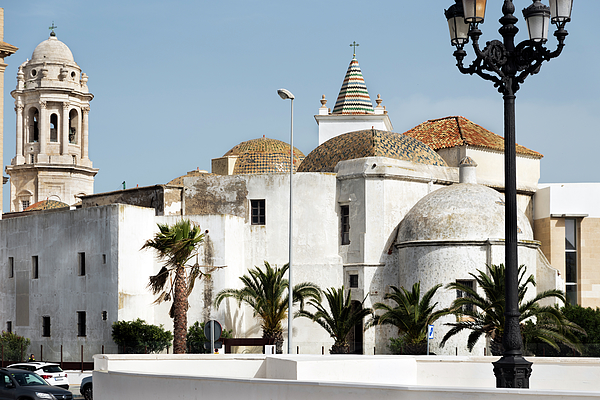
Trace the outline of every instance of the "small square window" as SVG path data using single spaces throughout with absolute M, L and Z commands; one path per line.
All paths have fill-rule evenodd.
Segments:
M 359 286 L 359 278 L 357 274 L 350 274 L 349 277 L 350 288 L 358 288 Z
M 45 337 L 50 337 L 51 335 L 51 331 L 50 327 L 51 325 L 50 320 L 50 316 L 43 316 L 42 319 L 42 336 Z
M 349 205 L 340 205 L 341 227 L 341 244 L 346 245 L 350 244 L 349 232 L 350 228 L 349 219 Z
M 85 337 L 86 335 L 86 312 L 84 311 L 77 311 L 77 333 L 79 337 Z
M 265 199 L 259 200 L 251 200 L 251 225 L 266 225 L 266 218 Z
M 14 278 L 14 259 L 13 257 L 9 257 L 8 260 L 8 272 L 9 278 Z
M 106 264 L 106 254 L 103 254 L 102 257 L 102 264 Z
M 30 201 L 28 200 L 22 200 L 22 211 L 23 211 L 30 206 Z
M 107 320 L 107 311 L 102 311 L 101 316 L 102 316 L 102 320 L 105 321 Z
M 7 323 L 6 328 L 7 332 L 12 333 L 12 321 L 7 321 Z
M 38 279 L 39 277 L 39 271 L 38 256 L 32 256 L 32 279 Z
M 80 252 L 79 254 L 78 252 L 78 275 L 81 276 L 85 276 L 86 272 L 85 255 L 85 253 L 84 252 Z

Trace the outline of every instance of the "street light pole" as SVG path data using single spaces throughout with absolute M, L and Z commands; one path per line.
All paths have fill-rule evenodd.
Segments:
M 531 363 L 523 358 L 519 317 L 518 280 L 518 240 L 516 184 L 515 95 L 520 86 L 529 75 L 537 74 L 543 62 L 559 56 L 564 46 L 564 40 L 568 33 L 564 28 L 571 16 L 572 0 L 550 0 L 550 7 L 543 5 L 540 0 L 533 0 L 533 4 L 522 11 L 527 22 L 530 39 L 522 42 L 515 46 L 514 39 L 518 29 L 515 25 L 518 20 L 514 15 L 515 8 L 512 0 L 505 0 L 502 9 L 503 15 L 499 21 L 502 25 L 499 31 L 504 41 L 494 40 L 488 42 L 482 51 L 479 45 L 479 39 L 482 33 L 477 27 L 484 21 L 486 0 L 455 0 L 455 4 L 444 12 L 448 21 L 452 45 L 456 46 L 455 56 L 459 71 L 464 74 L 475 74 L 486 80 L 491 81 L 504 98 L 505 184 L 505 321 L 503 339 L 504 352 L 501 359 L 493 363 L 497 388 L 529 388 L 529 378 L 531 374 Z M 542 45 L 547 41 L 548 24 L 550 20 L 558 27 L 554 34 L 559 42 L 556 51 L 550 51 Z M 476 58 L 468 67 L 464 66 L 463 61 L 467 54 L 463 47 L 471 39 Z
M 293 334 L 293 294 L 292 271 L 293 249 L 292 239 L 293 227 L 293 174 L 294 170 L 293 137 L 293 107 L 294 95 L 289 91 L 285 89 L 280 89 L 277 91 L 282 100 L 291 99 L 291 117 L 290 140 L 290 172 L 289 205 L 289 255 L 288 272 L 289 272 L 288 287 L 288 354 L 292 354 L 293 348 L 292 338 Z

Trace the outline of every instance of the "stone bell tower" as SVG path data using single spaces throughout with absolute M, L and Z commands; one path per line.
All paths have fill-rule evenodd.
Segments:
M 88 156 L 89 130 L 88 125 L 89 103 L 93 98 L 87 87 L 88 77 L 75 62 L 70 49 L 62 42 L 58 40 L 53 30 L 49 38 L 38 45 L 35 49 L 30 60 L 25 61 L 18 69 L 17 80 L 17 87 L 11 94 L 15 100 L 16 122 L 16 155 L 5 169 L 10 178 L 11 203 L 10 212 L 21 211 L 40 200 L 54 200 L 72 205 L 78 202 L 79 196 L 93 193 L 94 177 L 99 170 L 92 167 L 92 163 Z

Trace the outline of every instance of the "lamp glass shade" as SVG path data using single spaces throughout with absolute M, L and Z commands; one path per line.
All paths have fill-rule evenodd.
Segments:
M 548 36 L 548 28 L 550 20 L 550 12 L 545 10 L 547 12 L 538 11 L 532 12 L 527 15 L 524 9 L 524 16 L 527 22 L 530 40 L 537 42 L 546 43 Z
M 462 0 L 464 12 L 465 21 L 468 23 L 483 23 L 485 15 L 486 0 Z
M 571 16 L 572 6 L 573 0 L 550 0 L 551 21 L 554 23 L 567 22 L 571 21 Z
M 456 16 L 448 19 L 449 31 L 450 32 L 451 44 L 455 46 L 465 45 L 468 41 L 469 24 L 465 22 L 464 18 L 461 16 Z
M 445 11 L 445 15 L 447 19 L 451 41 L 451 44 L 455 46 L 461 46 L 467 43 L 468 41 L 469 24 L 465 21 L 461 0 L 459 0 Z

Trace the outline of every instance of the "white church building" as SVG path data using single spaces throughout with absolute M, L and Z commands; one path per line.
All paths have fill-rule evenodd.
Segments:
M 140 319 L 172 329 L 167 304 L 156 306 L 146 283 L 161 268 L 152 251 L 139 251 L 146 240 L 154 237 L 157 223 L 173 223 L 183 217 L 198 223 L 207 233 L 197 261 L 211 274 L 196 287 L 190 298 L 189 323 L 216 319 L 236 337 L 261 337 L 260 326 L 250 310 L 231 300 L 216 310 L 211 302 L 221 289 L 241 286 L 238 277 L 266 261 L 279 266 L 288 262 L 289 144 L 268 138 L 249 139 L 212 160 L 212 172 L 192 171 L 165 184 L 93 195 L 94 169 L 88 155 L 88 140 L 94 129 L 86 123 L 92 97 L 87 88 L 87 78 L 75 62 L 68 47 L 53 35 L 35 48 L 31 60 L 20 66 L 16 87 L 17 152 L 6 172 L 11 176 L 11 210 L 0 222 L 0 258 L 4 266 L 0 283 L 0 320 L 5 328 L 30 338 L 34 353 L 42 346 L 45 359 L 58 360 L 62 345 L 64 357 L 78 361 L 82 345 L 87 361 L 96 353 L 118 351 L 110 336 L 113 321 Z M 332 112 L 324 95 L 315 118 L 319 128 L 319 146 L 306 155 L 294 148 L 293 281 L 311 281 L 323 288 L 344 286 L 367 307 L 382 301 L 390 285 L 409 288 L 420 280 L 423 292 L 435 285 L 458 281 L 475 282 L 470 274 L 504 262 L 503 138 L 461 116 L 431 119 L 403 134 L 393 132 L 391 122 L 378 94 L 374 108 L 357 60 L 353 57 Z M 519 228 L 519 259 L 537 279 L 537 290 L 566 287 L 563 279 L 544 257 L 532 228 L 541 154 L 517 145 Z M 334 343 L 322 328 L 307 319 L 294 320 L 294 346 L 299 353 L 320 354 Z M 358 326 L 352 334 L 352 352 L 377 355 L 388 352 L 389 338 L 398 335 L 392 327 L 364 329 Z M 443 349 L 437 346 L 453 317 L 437 322 L 433 353 L 467 355 L 466 336 L 454 336 Z M 458 293 L 441 288 L 434 300 L 442 307 L 449 306 Z M 486 343 L 481 341 L 472 353 L 483 356 Z

